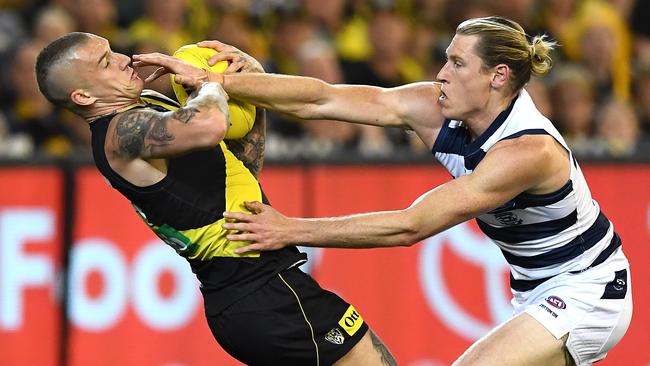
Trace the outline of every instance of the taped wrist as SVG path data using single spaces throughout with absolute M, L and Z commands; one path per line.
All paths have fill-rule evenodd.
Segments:
M 197 96 L 186 104 L 189 106 L 192 106 L 192 104 L 202 105 L 206 102 L 216 105 L 221 112 L 229 119 L 229 113 L 227 101 L 227 95 L 220 84 L 215 82 L 203 82 L 197 92 Z

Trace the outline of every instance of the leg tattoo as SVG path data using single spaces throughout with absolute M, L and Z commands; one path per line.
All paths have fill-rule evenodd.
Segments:
M 383 365 L 392 366 L 396 366 L 397 364 L 394 358 L 388 349 L 373 331 L 369 330 L 373 346 L 376 351 L 380 354 Z

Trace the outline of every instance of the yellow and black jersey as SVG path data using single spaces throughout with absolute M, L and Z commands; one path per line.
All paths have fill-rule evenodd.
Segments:
M 181 156 L 168 159 L 167 175 L 160 181 L 147 187 L 138 187 L 125 180 L 110 167 L 104 149 L 106 136 L 109 125 L 116 113 L 98 119 L 91 123 L 93 154 L 96 166 L 113 187 L 125 196 L 152 230 L 167 244 L 188 260 L 201 283 L 201 288 L 205 301 L 206 312 L 210 315 L 218 312 L 237 299 L 253 291 L 278 272 L 306 260 L 306 256 L 293 247 L 272 252 L 237 254 L 233 251 L 246 243 L 226 240 L 226 231 L 222 229 L 224 211 L 243 211 L 242 202 L 247 201 L 257 201 L 268 202 L 257 180 L 237 157 L 230 152 L 223 141 L 211 149 L 191 152 Z M 144 91 L 141 97 L 146 104 L 135 108 L 149 108 L 161 111 L 176 110 L 180 106 L 174 101 L 156 92 Z

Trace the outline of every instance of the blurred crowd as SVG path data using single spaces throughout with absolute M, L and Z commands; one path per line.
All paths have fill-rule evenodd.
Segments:
M 334 83 L 368 84 L 389 87 L 422 80 L 433 80 L 445 60 L 445 50 L 458 24 L 464 19 L 495 14 L 508 17 L 522 24 L 530 36 L 545 32 L 561 45 L 554 53 L 554 66 L 549 76 L 532 80 L 527 87 L 541 111 L 552 120 L 579 157 L 622 158 L 642 155 L 650 141 L 650 0 L 230 0 L 0 0 L 0 152 L 0 157 L 12 157 L 88 155 L 89 131 L 86 123 L 70 113 L 54 107 L 39 93 L 33 72 L 36 56 L 41 48 L 58 37 L 72 31 L 92 32 L 109 39 L 114 50 L 128 55 L 156 51 L 171 54 L 180 46 L 206 39 L 216 39 L 235 46 L 256 57 L 268 72 L 313 76 Z M 267 157 L 322 158 L 337 156 L 391 157 L 427 154 L 426 147 L 409 132 L 348 124 L 334 121 L 302 122 L 270 113 Z M 162 78 L 148 87 L 173 97 L 168 78 Z M 141 77 L 152 70 L 140 70 Z

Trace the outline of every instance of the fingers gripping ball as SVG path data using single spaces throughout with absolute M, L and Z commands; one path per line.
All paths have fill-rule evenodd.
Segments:
M 227 139 L 236 139 L 244 137 L 251 129 L 255 120 L 256 107 L 251 104 L 232 99 L 228 100 L 228 105 L 230 116 L 230 126 L 225 137 Z M 199 47 L 193 44 L 180 47 L 174 54 L 174 56 L 192 65 L 203 69 L 207 69 L 217 73 L 223 73 L 228 66 L 228 61 L 221 61 L 212 66 L 208 65 L 208 60 L 218 52 L 214 49 Z M 174 75 L 171 75 L 171 79 L 172 87 L 177 99 L 183 106 L 188 98 L 188 94 L 184 87 L 174 81 Z

